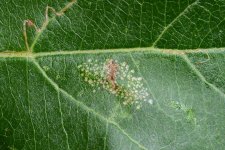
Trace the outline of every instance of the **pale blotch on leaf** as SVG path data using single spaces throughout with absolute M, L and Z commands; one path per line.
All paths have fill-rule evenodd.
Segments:
M 133 105 L 137 108 L 135 109 L 140 109 L 143 105 L 145 103 L 149 104 L 153 104 L 153 100 L 148 92 L 147 88 L 145 87 L 143 82 L 143 78 L 135 76 L 135 71 L 134 69 L 130 69 L 129 65 L 125 62 L 118 62 L 117 60 L 109 59 L 105 60 L 104 62 L 96 60 L 88 59 L 87 62 L 82 63 L 78 67 L 81 76 L 84 80 L 86 82 L 93 87 L 96 87 L 96 89 L 102 88 L 119 97 L 122 99 L 122 104 L 125 105 Z M 93 89 L 93 93 L 97 92 Z
M 65 81 L 66 79 L 67 78 L 63 75 L 60 75 L 59 72 L 56 76 L 56 80 L 58 80 Z
M 50 68 L 47 66 L 43 66 L 44 71 L 48 71 Z
M 186 118 L 187 121 L 190 122 L 194 122 L 196 125 L 196 116 L 193 108 L 191 107 L 186 106 L 186 105 L 176 101 L 171 101 L 170 105 L 171 107 L 176 109 L 177 110 L 182 110 L 180 111 L 185 112 Z

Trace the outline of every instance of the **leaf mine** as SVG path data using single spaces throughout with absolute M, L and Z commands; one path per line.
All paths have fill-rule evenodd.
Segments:
M 103 62 L 101 62 L 97 60 L 88 59 L 87 62 L 82 63 L 78 67 L 81 76 L 84 80 L 86 82 L 93 87 L 97 87 L 92 91 L 95 93 L 97 89 L 103 88 L 104 89 L 122 99 L 123 106 L 124 105 L 133 105 L 137 108 L 135 109 L 140 109 L 143 105 L 144 102 L 151 104 L 153 104 L 153 100 L 152 100 L 148 91 L 144 86 L 142 77 L 136 77 L 135 75 L 135 71 L 132 69 L 130 69 L 129 65 L 125 62 L 120 63 L 116 60 L 111 59 L 107 59 Z

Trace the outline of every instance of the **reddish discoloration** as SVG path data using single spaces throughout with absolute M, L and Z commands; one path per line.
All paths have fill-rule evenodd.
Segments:
M 111 59 L 107 62 L 106 66 L 107 64 L 106 68 L 107 66 L 107 80 L 111 85 L 113 89 L 116 89 L 116 76 L 118 69 L 119 65 L 113 60 Z
M 28 27 L 30 27 L 35 26 L 32 20 L 27 20 L 26 22 Z

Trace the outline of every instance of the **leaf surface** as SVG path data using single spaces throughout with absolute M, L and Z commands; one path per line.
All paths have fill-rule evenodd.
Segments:
M 158 149 L 224 149 L 225 98 L 224 59 L 224 20 L 225 12 L 223 8 L 225 5 L 224 1 L 214 0 L 203 1 L 199 0 L 167 1 L 149 1 L 145 0 L 111 1 L 102 0 L 96 1 L 74 1 L 70 2 L 54 1 L 34 1 L 26 2 L 22 0 L 17 2 L 5 1 L 0 2 L 0 22 L 0 122 L 0 149 L 104 149 L 110 150 L 143 149 L 147 150 Z M 27 35 L 28 48 L 24 39 L 24 31 Z M 32 22 L 23 24 L 28 19 Z M 48 5 L 48 13 L 45 12 Z

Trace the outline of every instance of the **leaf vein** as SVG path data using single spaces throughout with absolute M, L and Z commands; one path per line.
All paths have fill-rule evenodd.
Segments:
M 166 34 L 166 32 L 179 18 L 186 13 L 194 6 L 198 4 L 199 0 L 196 0 L 196 1 L 186 7 L 177 17 L 172 20 L 172 22 L 171 22 L 166 26 L 165 26 L 163 30 L 159 35 L 157 39 L 153 42 L 152 47 L 156 47 L 156 45 L 161 38 L 164 34 L 165 32 Z
M 146 150 L 148 149 L 145 147 L 140 143 L 131 137 L 125 130 L 121 128 L 119 124 L 113 121 L 106 118 L 94 110 L 90 108 L 81 102 L 77 100 L 71 95 L 61 88 L 50 78 L 48 76 L 44 70 L 41 67 L 35 59 L 31 59 L 33 63 L 37 68 L 46 80 L 52 85 L 54 89 L 62 94 L 69 99 L 76 103 L 77 106 L 88 112 L 89 112 L 97 117 L 101 120 L 105 121 L 106 123 L 110 123 L 119 129 L 131 142 L 139 146 L 141 149 Z
M 199 77 L 202 82 L 206 84 L 210 87 L 216 92 L 219 94 L 225 99 L 225 93 L 221 91 L 218 87 L 211 83 L 206 80 L 206 79 L 201 73 L 190 60 L 186 55 L 182 55 L 184 56 L 181 56 L 190 68 L 191 69 L 192 69 L 195 74 Z

